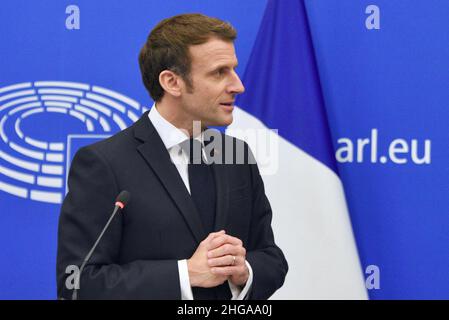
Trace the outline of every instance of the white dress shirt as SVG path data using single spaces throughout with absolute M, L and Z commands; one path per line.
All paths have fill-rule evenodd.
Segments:
M 175 165 L 184 183 L 188 192 L 190 193 L 190 189 L 188 173 L 188 167 L 189 159 L 187 155 L 180 146 L 180 143 L 191 138 L 160 115 L 154 103 L 149 113 L 149 118 L 162 140 L 170 155 L 171 160 Z M 188 273 L 187 259 L 178 261 L 178 267 L 181 291 L 181 296 L 182 300 L 193 300 L 193 295 Z M 246 296 L 252 284 L 253 276 L 253 271 L 247 260 L 245 262 L 249 270 L 249 277 L 244 288 L 242 290 L 237 286 L 228 281 L 229 286 L 232 294 L 232 300 L 243 300 Z M 202 137 L 201 136 L 194 138 L 202 142 Z

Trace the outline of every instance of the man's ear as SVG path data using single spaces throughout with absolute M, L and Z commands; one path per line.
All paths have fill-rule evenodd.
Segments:
M 163 70 L 159 75 L 159 82 L 164 91 L 173 96 L 178 97 L 181 95 L 181 81 L 182 81 L 181 77 L 176 74 L 172 71 L 168 70 Z

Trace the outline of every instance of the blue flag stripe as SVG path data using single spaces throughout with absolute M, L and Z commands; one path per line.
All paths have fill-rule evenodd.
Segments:
M 280 135 L 307 153 L 323 163 L 337 174 L 337 167 L 333 152 L 331 137 L 326 115 L 314 53 L 304 5 L 301 0 L 293 1 L 273 1 L 269 0 L 267 5 L 257 37 L 243 79 L 247 91 L 237 98 L 237 105 L 241 108 L 255 116 L 270 128 L 279 130 Z

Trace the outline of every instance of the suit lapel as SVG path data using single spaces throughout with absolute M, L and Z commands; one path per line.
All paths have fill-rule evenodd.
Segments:
M 172 162 L 170 156 L 161 139 L 148 117 L 148 111 L 134 124 L 134 132 L 137 139 L 144 142 L 137 147 L 138 150 L 157 176 L 185 219 L 196 240 L 200 242 L 207 236 L 205 232 L 198 212 L 175 166 Z

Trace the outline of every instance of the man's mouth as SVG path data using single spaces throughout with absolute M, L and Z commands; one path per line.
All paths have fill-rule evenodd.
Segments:
M 221 105 L 229 107 L 232 107 L 234 104 L 233 100 L 232 102 L 225 102 L 219 104 Z

